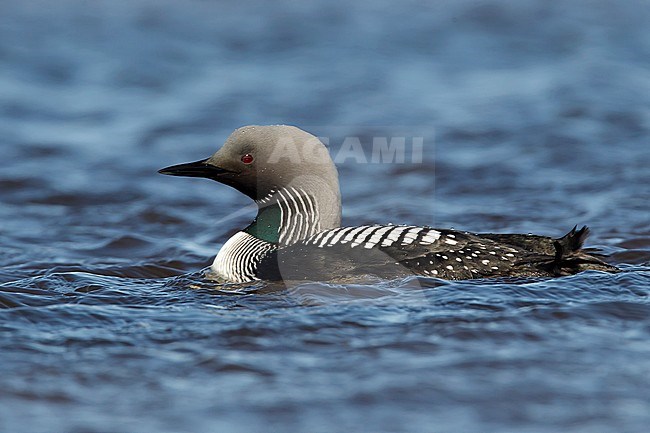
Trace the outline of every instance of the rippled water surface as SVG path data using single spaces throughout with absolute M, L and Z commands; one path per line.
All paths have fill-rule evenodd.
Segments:
M 316 1 L 308 2 L 38 1 L 1 3 L 0 17 L 0 431 L 5 432 L 357 432 L 560 432 L 646 432 L 650 421 L 650 41 L 648 2 L 457 1 L 453 2 Z M 292 123 L 331 140 L 333 150 L 344 136 L 389 136 L 424 137 L 424 161 L 420 164 L 363 164 L 347 161 L 340 165 L 345 224 L 384 222 L 423 224 L 483 232 L 532 232 L 560 237 L 575 224 L 588 224 L 594 233 L 587 243 L 625 271 L 615 275 L 592 272 L 551 280 L 448 282 L 430 279 L 372 280 L 335 284 L 219 286 L 202 278 L 202 272 L 226 238 L 254 216 L 248 200 L 233 190 L 205 180 L 165 178 L 156 174 L 159 167 L 209 156 L 238 125 Z

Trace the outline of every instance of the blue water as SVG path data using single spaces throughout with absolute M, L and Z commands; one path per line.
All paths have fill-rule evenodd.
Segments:
M 489 432 L 645 432 L 650 424 L 650 78 L 650 4 L 643 1 L 614 2 L 478 1 L 433 2 L 341 1 L 220 1 L 2 1 L 0 18 L 0 432 Z M 166 178 L 155 173 L 159 167 L 206 157 L 217 149 L 235 127 L 252 124 L 291 123 L 329 140 L 334 151 L 346 136 L 360 137 L 366 148 L 372 137 L 422 137 L 424 145 L 422 164 L 340 164 L 345 224 L 381 222 L 423 224 L 482 232 L 519 232 L 561 236 L 575 224 L 588 224 L 594 233 L 587 243 L 625 271 L 615 275 L 593 272 L 553 280 L 445 282 L 431 279 L 371 280 L 348 284 L 309 283 L 288 288 L 261 283 L 236 288 L 216 285 L 201 276 L 221 244 L 255 215 L 248 200 L 235 191 L 207 180 Z

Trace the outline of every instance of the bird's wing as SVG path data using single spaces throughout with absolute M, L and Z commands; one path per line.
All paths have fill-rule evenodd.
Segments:
M 326 280 L 350 274 L 370 274 L 382 277 L 392 277 L 416 274 L 434 276 L 447 279 L 460 279 L 477 278 L 501 275 L 507 266 L 512 266 L 517 250 L 488 239 L 483 239 L 469 233 L 423 227 L 394 225 L 373 225 L 369 226 L 345 227 L 327 230 L 290 246 L 281 248 L 268 257 L 261 277 L 272 279 L 303 279 Z

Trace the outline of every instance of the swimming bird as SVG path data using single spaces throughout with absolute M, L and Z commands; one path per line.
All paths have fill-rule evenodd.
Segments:
M 318 138 L 294 126 L 275 125 L 271 126 L 245 126 L 234 131 L 219 150 L 208 159 L 162 168 L 159 174 L 208 178 L 232 187 L 254 200 L 258 208 L 257 216 L 252 223 L 229 238 L 219 251 L 211 267 L 211 276 L 222 282 L 242 283 L 257 280 L 297 280 L 328 281 L 354 276 L 373 275 L 384 279 L 416 275 L 452 280 L 503 277 L 552 277 L 574 274 L 588 269 L 615 272 L 616 268 L 581 250 L 583 243 L 589 232 L 587 227 L 575 228 L 559 239 L 542 236 L 519 234 L 479 234 L 456 230 L 408 225 L 379 224 L 341 227 L 341 202 L 337 170 L 326 148 Z

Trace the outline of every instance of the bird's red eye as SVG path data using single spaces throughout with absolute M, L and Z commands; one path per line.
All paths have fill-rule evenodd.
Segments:
M 246 154 L 241 157 L 241 161 L 245 164 L 250 164 L 253 162 L 254 158 L 251 154 Z

